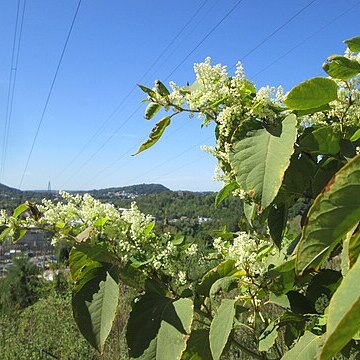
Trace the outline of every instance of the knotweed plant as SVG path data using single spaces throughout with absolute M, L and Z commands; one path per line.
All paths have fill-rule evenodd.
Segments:
M 152 88 L 139 85 L 146 95 L 145 119 L 150 120 L 160 113 L 164 115 L 138 150 L 138 154 L 154 145 L 179 114 L 187 113 L 192 118 L 199 118 L 202 126 L 215 123 L 215 146 L 203 148 L 217 158 L 216 178 L 224 183 L 216 199 L 216 206 L 232 194 L 241 198 L 242 207 L 239 211 L 239 231 L 231 233 L 224 229 L 215 229 L 212 243 L 205 246 L 170 233 L 156 234 L 152 217 L 141 213 L 135 204 L 122 213 L 111 205 L 101 203 L 89 196 L 62 194 L 64 201 L 56 203 L 45 201 L 41 205 L 25 204 L 16 209 L 12 217 L 0 212 L 1 238 L 11 237 L 15 240 L 23 236 L 29 226 L 40 226 L 52 234 L 54 243 L 64 239 L 73 245 L 70 257 L 70 270 L 73 281 L 73 309 L 75 321 L 85 338 L 102 353 L 118 307 L 120 283 L 124 283 L 138 290 L 127 326 L 127 340 L 130 358 L 153 359 L 219 359 L 223 356 L 238 356 L 239 352 L 254 359 L 330 359 L 340 352 L 346 358 L 359 354 L 360 310 L 360 239 L 359 235 L 360 201 L 360 93 L 359 85 L 360 65 L 360 36 L 345 41 L 348 47 L 344 55 L 331 55 L 322 66 L 327 76 L 313 78 L 298 84 L 287 94 L 282 87 L 265 86 L 259 89 L 246 78 L 242 64 L 238 63 L 233 76 L 223 65 L 212 65 L 210 58 L 194 66 L 195 80 L 192 85 L 181 86 L 170 82 L 170 90 L 158 79 Z M 21 215 L 26 211 L 33 215 L 25 220 Z

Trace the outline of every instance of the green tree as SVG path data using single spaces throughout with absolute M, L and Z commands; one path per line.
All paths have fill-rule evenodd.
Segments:
M 9 266 L 6 276 L 0 280 L 0 311 L 8 313 L 17 310 L 23 309 L 33 304 L 41 297 L 43 285 L 44 285 L 43 281 L 39 279 L 40 269 L 30 262 L 28 257 L 18 257 L 13 259 L 13 265 Z

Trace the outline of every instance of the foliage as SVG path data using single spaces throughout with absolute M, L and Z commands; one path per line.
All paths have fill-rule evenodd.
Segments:
M 124 337 L 124 328 L 128 312 L 126 308 L 126 304 L 122 302 L 122 310 L 127 312 L 126 316 L 118 316 L 115 321 L 113 331 L 110 335 L 106 349 L 106 356 L 100 356 L 96 350 L 92 348 L 80 334 L 73 320 L 72 313 L 70 296 L 61 297 L 55 294 L 51 294 L 45 298 L 43 298 L 20 313 L 15 318 L 5 315 L 0 315 L 0 356 L 2 360 L 28 360 L 49 359 L 53 357 L 63 360 L 106 360 L 114 359 L 116 354 L 121 354 L 120 360 L 127 359 L 126 353 L 127 351 L 126 345 L 123 341 Z M 128 295 L 124 294 L 124 299 L 129 300 Z
M 38 277 L 40 271 L 36 266 L 31 263 L 27 257 L 19 257 L 13 259 L 13 265 L 9 266 L 7 275 L 2 279 L 0 279 L 0 313 L 7 313 L 9 314 L 17 310 L 25 308 L 33 304 L 41 297 L 43 286 L 42 282 Z
M 188 113 L 192 117 L 197 114 L 203 121 L 202 126 L 215 123 L 216 146 L 204 148 L 218 159 L 217 178 L 225 183 L 216 203 L 224 202 L 231 193 L 241 200 L 238 229 L 230 231 L 225 228 L 214 232 L 211 243 L 197 243 L 178 234 L 157 233 L 153 217 L 142 214 L 136 205 L 121 213 L 110 205 L 101 203 L 88 195 L 74 196 L 63 193 L 64 202 L 55 203 L 46 200 L 37 208 L 30 204 L 14 210 L 13 216 L 1 215 L 2 236 L 18 239 L 29 226 L 36 225 L 53 233 L 53 242 L 68 241 L 73 245 L 70 256 L 70 268 L 73 281 L 73 307 L 78 327 L 87 340 L 101 352 L 118 308 L 120 282 L 132 287 L 139 293 L 134 299 L 128 323 L 127 335 L 130 357 L 145 359 L 217 359 L 235 351 L 256 359 L 292 358 L 309 359 L 329 359 L 339 352 L 355 354 L 359 349 L 359 289 L 351 286 L 359 275 L 359 229 L 360 207 L 357 196 L 360 186 L 359 143 L 360 106 L 358 37 L 346 41 L 350 47 L 343 56 L 330 57 L 323 66 L 329 77 L 310 79 L 296 86 L 285 96 L 282 88 L 265 87 L 258 89 L 246 78 L 241 64 L 237 64 L 235 76 L 230 76 L 224 66 L 211 64 L 210 58 L 195 66 L 196 80 L 192 85 L 180 87 L 171 82 L 171 92 L 158 79 L 153 89 L 141 85 L 149 103 L 144 116 L 148 121 L 165 110 L 169 114 L 154 127 L 148 140 L 139 148 L 139 153 L 155 144 L 179 113 Z M 33 214 L 24 221 L 19 214 L 26 208 Z

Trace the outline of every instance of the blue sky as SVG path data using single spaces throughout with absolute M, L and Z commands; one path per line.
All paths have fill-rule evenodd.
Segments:
M 21 189 L 45 189 L 50 180 L 52 189 L 88 189 L 130 185 L 140 183 L 161 183 L 172 189 L 203 190 L 218 190 L 222 185 L 212 181 L 215 160 L 199 149 L 201 144 L 213 144 L 213 127 L 201 129 L 198 118 L 189 119 L 185 116 L 176 118 L 163 137 L 153 148 L 135 157 L 130 157 L 148 134 L 155 123 L 143 119 L 144 106 L 137 111 L 143 97 L 142 91 L 133 88 L 139 82 L 151 87 L 155 79 L 170 79 L 181 85 L 194 80 L 193 63 L 202 61 L 210 55 L 214 63 L 221 63 L 230 67 L 269 37 L 267 41 L 243 59 L 246 73 L 258 86 L 282 84 L 287 91 L 300 81 L 322 74 L 321 65 L 328 55 L 345 51 L 343 40 L 359 34 L 360 0 L 316 0 L 275 34 L 270 35 L 308 4 L 310 0 L 287 1 L 243 0 L 227 18 L 204 40 L 206 36 L 239 0 L 128 1 L 104 0 L 82 1 L 78 14 L 26 172 L 25 167 L 55 71 L 78 1 L 74 0 L 27 0 L 26 5 L 6 154 L 6 160 L 3 165 L 4 173 L 0 182 L 18 188 L 22 180 Z M 3 143 L 14 31 L 18 0 L 0 0 L 0 152 L 4 149 Z M 167 50 L 149 72 L 150 67 L 166 47 Z

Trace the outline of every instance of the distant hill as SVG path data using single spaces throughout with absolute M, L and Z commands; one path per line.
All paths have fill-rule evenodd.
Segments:
M 135 185 L 122 187 L 115 187 L 97 190 L 79 191 L 69 191 L 74 194 L 81 194 L 88 193 L 98 199 L 109 202 L 118 199 L 134 199 L 139 196 L 156 194 L 169 192 L 170 194 L 171 190 L 160 184 L 139 184 Z M 44 190 L 28 191 L 30 190 L 23 191 L 0 184 L 0 209 L 3 208 L 10 210 L 14 209 L 17 206 L 24 201 L 29 200 L 39 203 L 43 198 L 54 199 L 58 198 L 57 191 L 48 192 Z
M 89 193 L 93 196 L 97 198 L 102 198 L 102 199 L 118 197 L 123 198 L 134 198 L 141 195 L 145 195 L 156 194 L 166 192 L 171 192 L 171 190 L 164 186 L 160 184 L 139 184 L 135 185 L 121 187 L 115 187 L 97 190 L 93 190 L 87 191 Z
M 8 194 L 21 193 L 21 190 L 20 190 L 6 186 L 6 185 L 0 183 L 0 194 Z

